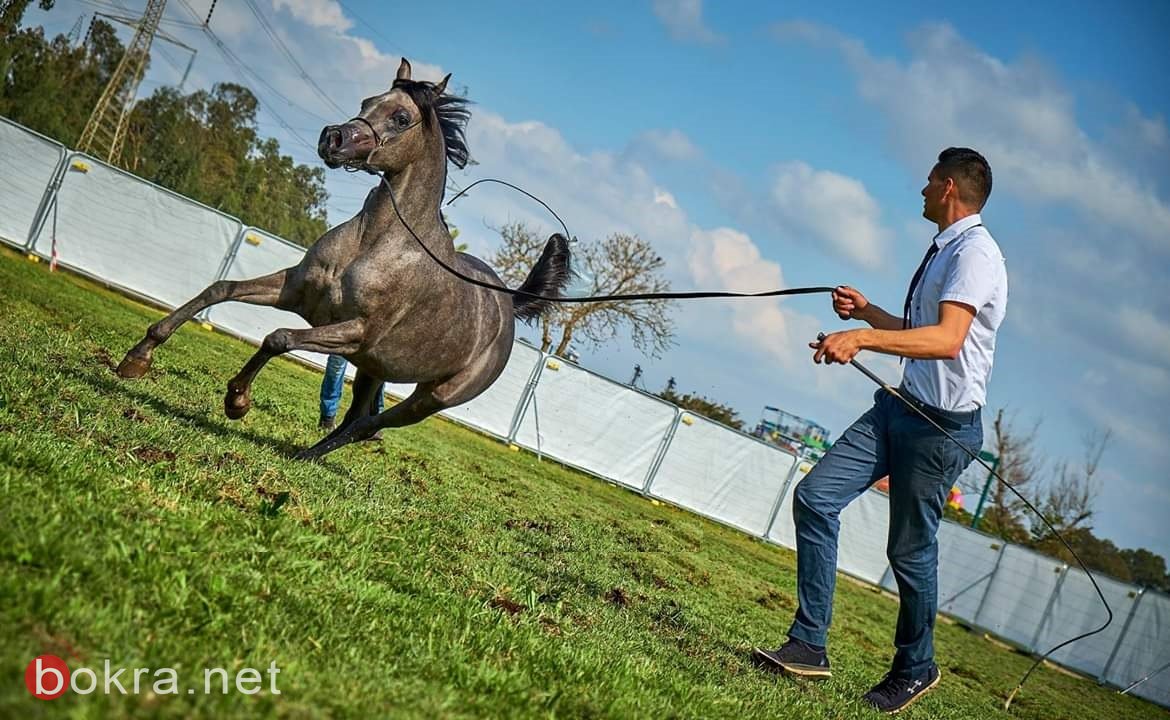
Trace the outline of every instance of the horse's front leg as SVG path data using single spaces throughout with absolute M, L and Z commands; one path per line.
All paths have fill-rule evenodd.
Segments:
M 145 337 L 127 353 L 117 368 L 116 373 L 123 378 L 140 378 L 151 368 L 153 349 L 166 341 L 178 328 L 206 307 L 226 301 L 238 301 L 256 305 L 287 307 L 291 290 L 288 286 L 294 268 L 287 268 L 272 274 L 254 279 L 238 281 L 220 280 L 209 286 L 197 296 L 162 319 L 149 327 Z
M 241 419 L 251 407 L 250 389 L 254 378 L 270 359 L 284 353 L 295 350 L 303 350 L 328 354 L 349 355 L 359 350 L 365 331 L 365 320 L 358 318 L 334 324 L 304 329 L 279 329 L 266 336 L 259 349 L 249 360 L 236 376 L 229 381 L 224 400 L 225 414 L 232 419 Z

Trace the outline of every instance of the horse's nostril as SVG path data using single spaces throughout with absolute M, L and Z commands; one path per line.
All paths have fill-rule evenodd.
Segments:
M 335 127 L 329 130 L 327 140 L 329 148 L 333 150 L 339 149 L 343 143 L 341 130 Z

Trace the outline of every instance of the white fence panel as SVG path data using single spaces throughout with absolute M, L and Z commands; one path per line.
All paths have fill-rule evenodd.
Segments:
M 768 540 L 791 549 L 795 549 L 796 545 L 795 527 L 793 514 L 794 491 L 796 486 L 812 468 L 813 464 L 805 460 L 800 460 L 794 476 L 786 491 L 772 526 L 767 535 Z
M 266 232 L 253 228 L 247 228 L 223 279 L 232 280 L 245 280 L 260 277 L 299 263 L 304 254 L 304 249 Z M 308 323 L 294 313 L 273 308 L 238 302 L 227 302 L 212 307 L 208 312 L 208 320 L 218 326 L 258 343 L 267 335 L 278 328 L 292 328 L 296 329 L 309 327 Z M 326 356 L 313 353 L 302 353 L 306 357 L 312 357 L 314 362 L 323 365 Z
M 871 488 L 847 506 L 840 516 L 840 530 L 838 544 L 838 568 L 856 577 L 875 583 L 880 583 L 887 570 L 886 545 L 889 523 L 889 500 L 887 495 Z
M 559 358 L 549 357 L 541 373 L 533 397 L 525 412 L 514 442 L 518 444 L 640 491 L 676 412 L 673 405 L 633 390 L 612 380 L 593 374 Z
M 650 494 L 742 529 L 754 535 L 762 536 L 766 530 L 772 508 L 796 457 L 702 418 L 689 416 L 692 424 L 680 423 L 651 486 Z
M 1100 627 L 1107 618 L 1107 613 L 1086 574 L 1082 570 L 1070 568 L 1053 601 L 1050 613 L 1041 627 L 1035 650 L 1045 652 L 1063 641 Z M 1102 673 L 1119 636 L 1138 592 L 1131 586 L 1095 573 L 1095 577 L 1113 611 L 1115 620 L 1101 633 L 1077 642 L 1053 654 L 1050 659 L 1095 677 Z
M 514 342 L 511 355 L 501 375 L 485 392 L 466 404 L 445 410 L 443 415 L 502 439 L 507 439 L 517 409 L 534 371 L 543 358 L 539 350 L 520 342 Z
M 72 155 L 57 197 L 56 245 L 61 263 L 174 308 L 191 298 L 213 281 L 240 228 L 239 221 L 86 156 Z M 45 223 L 35 241 L 34 252 L 46 258 L 51 252 L 52 221 Z M 78 160 L 86 170 L 77 169 Z
M 938 579 L 939 585 L 938 595 L 939 611 L 968 622 L 974 623 L 980 602 L 988 590 L 1004 542 L 950 521 L 942 521 L 938 534 L 939 548 Z M 891 573 L 883 580 L 883 586 L 896 592 L 896 584 Z
M 1029 649 L 1064 565 L 1061 561 L 1009 544 L 1005 549 L 999 567 L 992 580 L 987 596 L 975 621 L 976 624 Z
M 1157 670 L 1170 661 L 1170 597 L 1148 589 L 1141 597 L 1117 655 L 1109 669 L 1105 681 L 1123 688 Z M 1170 669 L 1167 669 L 1132 690 L 1131 694 L 1156 702 L 1165 706 L 1170 706 Z M 1124 623 L 1125 618 L 1120 615 L 1116 622 Z
M 34 219 L 43 197 L 66 153 L 63 146 L 0 117 L 0 240 L 21 247 L 27 243 Z

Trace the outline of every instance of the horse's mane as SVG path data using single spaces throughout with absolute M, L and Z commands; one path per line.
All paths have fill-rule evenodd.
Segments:
M 472 104 L 468 99 L 450 94 L 436 94 L 436 83 L 408 80 L 396 80 L 392 87 L 405 91 L 410 96 L 421 112 L 424 126 L 430 128 L 434 122 L 432 117 L 437 118 L 445 144 L 447 160 L 459 168 L 464 168 L 470 160 L 470 153 L 466 143 L 465 128 L 471 114 L 468 105 Z

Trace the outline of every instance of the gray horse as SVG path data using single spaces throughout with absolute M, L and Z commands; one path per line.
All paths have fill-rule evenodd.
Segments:
M 444 94 L 450 75 L 438 83 L 411 80 L 411 65 L 403 58 L 390 91 L 364 100 L 357 118 L 323 129 L 317 152 L 329 167 L 366 170 L 383 176 L 356 216 L 325 233 L 306 253 L 300 264 L 254 280 L 218 281 L 147 330 L 146 336 L 126 354 L 116 371 L 123 378 L 139 378 L 150 369 L 153 350 L 202 309 L 227 300 L 270 306 L 297 313 L 313 327 L 306 329 L 277 329 L 265 338 L 257 352 L 228 384 L 223 404 L 228 418 L 241 419 L 251 407 L 251 383 L 269 359 L 293 349 L 342 355 L 357 368 L 352 403 L 341 424 L 320 442 L 296 455 L 296 459 L 316 459 L 348 443 L 368 438 L 380 429 L 414 424 L 438 411 L 467 402 L 487 389 L 503 371 L 513 344 L 514 318 L 530 321 L 548 311 L 549 303 L 531 296 L 556 297 L 570 278 L 568 240 L 559 234 L 551 236 L 542 255 L 519 290 L 518 298 L 461 281 L 430 258 L 422 245 L 447 265 L 480 282 L 501 285 L 492 268 L 474 256 L 456 252 L 439 208 L 444 194 L 448 161 L 463 168 L 469 157 L 463 129 L 470 115 L 465 99 Z M 370 414 L 375 393 L 382 381 L 418 384 L 413 394 L 380 414 Z

